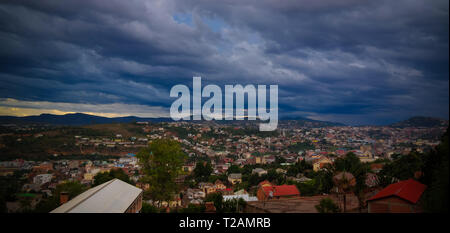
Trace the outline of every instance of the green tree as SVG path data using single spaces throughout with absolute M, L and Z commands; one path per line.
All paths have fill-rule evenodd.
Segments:
M 149 184 L 150 188 L 147 194 L 155 201 L 170 201 L 178 190 L 177 184 L 174 182 L 177 176 L 182 173 L 181 168 L 187 156 L 182 152 L 180 144 L 174 140 L 166 139 L 158 139 L 151 143 L 148 147 L 142 149 L 137 155 L 137 157 L 144 173 L 142 181 Z
M 179 210 L 179 213 L 204 213 L 205 209 L 205 205 L 201 205 L 189 204 L 187 207 Z
M 315 207 L 319 213 L 336 213 L 340 212 L 340 209 L 337 204 L 334 203 L 332 199 L 328 198 L 325 198 L 321 200 L 319 204 L 315 206 Z
M 141 213 L 158 213 L 161 211 L 158 208 L 152 205 L 145 202 L 143 202 L 142 205 Z
M 442 140 L 439 146 L 437 146 L 436 150 L 429 153 L 425 158 L 424 166 L 423 171 L 424 175 L 421 181 L 428 186 L 423 195 L 422 206 L 426 212 L 448 212 L 449 206 L 448 200 L 449 192 L 449 141 L 448 128 L 446 132 L 443 136 Z
M 55 190 L 53 193 L 52 197 L 45 199 L 38 203 L 33 211 L 33 212 L 40 213 L 47 213 L 53 210 L 59 206 L 60 204 L 60 196 L 61 192 L 67 192 L 69 196 L 69 200 L 75 197 L 85 191 L 86 191 L 87 187 L 86 187 L 77 181 L 68 181 L 57 185 Z
M 208 181 L 210 176 L 213 171 L 213 169 L 210 163 L 201 161 L 199 163 L 198 161 L 195 168 L 193 171 L 193 175 L 196 182 L 204 182 Z
M 134 185 L 134 182 L 130 180 L 129 176 L 121 169 L 120 168 L 118 169 L 113 169 L 108 172 L 98 173 L 94 178 L 94 186 L 105 183 L 106 182 L 116 178 L 128 183 Z
M 227 171 L 228 174 L 235 173 L 241 173 L 241 168 L 240 170 L 239 166 L 233 164 L 233 165 L 230 166 Z
M 366 180 L 367 174 L 369 170 L 369 165 L 362 163 L 358 157 L 353 153 L 351 152 L 346 154 L 346 156 L 342 158 L 337 158 L 334 162 L 333 168 L 335 172 L 348 172 L 352 174 L 356 180 L 356 184 L 353 186 L 351 191 L 355 194 L 358 199 L 360 211 L 364 207 L 365 201 L 364 191 L 366 188 Z
M 378 176 L 378 184 L 383 187 L 385 187 L 390 184 L 398 181 L 399 180 L 406 180 L 410 178 L 414 178 L 414 172 L 421 171 L 423 164 L 422 159 L 422 155 L 415 152 L 411 152 L 410 154 L 406 155 L 400 155 L 395 158 L 391 163 L 386 163 L 383 167 Z
M 219 192 L 209 193 L 205 198 L 205 202 L 213 202 L 216 209 L 216 212 L 221 213 L 223 212 L 223 197 L 221 193 Z

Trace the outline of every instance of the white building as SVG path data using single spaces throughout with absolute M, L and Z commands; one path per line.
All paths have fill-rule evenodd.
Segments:
M 33 179 L 33 183 L 38 185 L 42 185 L 51 181 L 52 177 L 52 174 L 38 174 L 40 175 L 36 175 Z

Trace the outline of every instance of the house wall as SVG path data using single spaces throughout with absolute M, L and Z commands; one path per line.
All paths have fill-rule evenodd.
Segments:
M 387 197 L 389 198 L 385 198 L 371 201 L 368 202 L 368 212 L 371 213 L 413 213 L 420 212 L 420 208 L 416 205 L 409 203 L 409 202 L 397 197 Z
M 143 192 L 140 193 L 140 194 L 133 202 L 128 209 L 124 212 L 127 213 L 137 213 L 141 211 L 142 206 Z
M 262 188 L 260 187 L 257 191 L 257 196 L 258 200 L 264 200 L 265 198 L 265 194 Z

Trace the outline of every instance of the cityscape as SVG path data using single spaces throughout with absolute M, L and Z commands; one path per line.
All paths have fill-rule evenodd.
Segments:
M 401 192 L 417 192 L 415 185 L 425 186 L 421 183 L 430 178 L 426 172 L 429 154 L 448 150 L 448 136 L 442 137 L 448 129 L 448 121 L 422 117 L 418 117 L 386 126 L 324 126 L 331 123 L 313 122 L 281 121 L 278 131 L 260 132 L 256 125 L 236 121 L 231 123 L 207 122 L 160 122 L 136 121 L 128 123 L 115 123 L 80 126 L 28 125 L 2 124 L 1 153 L 8 160 L 0 162 L 4 208 L 8 212 L 38 212 L 63 211 L 65 203 L 86 190 L 90 190 L 116 179 L 129 184 L 123 188 L 140 190 L 135 193 L 138 203 L 133 197 L 123 204 L 127 207 L 134 203 L 133 212 L 188 212 L 311 213 L 327 211 L 340 212 L 419 212 L 424 211 L 420 201 L 426 188 L 421 189 L 413 203 L 402 195 L 390 194 L 404 201 L 398 205 L 398 209 L 377 209 L 375 197 L 387 186 L 409 181 L 413 187 L 404 187 Z M 158 187 L 152 190 L 152 182 L 147 179 L 155 173 L 146 171 L 145 152 L 162 143 L 178 148 L 179 162 L 175 163 L 170 177 L 163 177 L 167 193 L 160 193 Z M 340 175 L 354 184 L 347 190 L 339 190 Z M 78 212 L 96 212 L 92 205 L 84 204 L 89 207 Z
M 338 216 L 369 216 L 372 225 L 386 226 L 390 224 L 372 219 L 376 217 L 408 216 L 408 224 L 428 213 L 448 213 L 449 155 L 449 1 L 445 0 L 294 0 L 89 0 L 1 0 L 0 5 L 0 212 L 7 216 L 16 216 L 69 213 L 120 213 L 144 222 L 178 230 L 272 230 L 297 224 L 299 219 L 311 226 L 334 225 L 308 223 L 308 216 Z

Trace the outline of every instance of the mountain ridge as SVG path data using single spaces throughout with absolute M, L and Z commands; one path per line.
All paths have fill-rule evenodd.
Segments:
M 21 117 L 17 116 L 0 116 L 0 124 L 39 124 L 62 125 L 70 125 L 74 126 L 79 125 L 102 124 L 113 123 L 127 123 L 135 121 L 137 122 L 142 121 L 146 121 L 155 123 L 160 122 L 175 122 L 169 117 L 158 117 L 154 118 L 146 117 L 126 116 L 122 117 L 106 117 L 81 113 L 70 113 L 62 115 L 58 115 L 46 113 L 42 113 L 44 114 L 29 116 L 25 116 Z M 295 118 L 291 117 L 289 118 L 282 118 L 281 121 L 295 121 L 301 124 L 305 124 L 305 122 L 312 123 L 323 126 L 335 126 L 344 125 L 340 123 L 323 121 L 314 120 L 302 117 L 297 117 Z M 217 121 L 218 123 L 237 122 L 245 122 L 243 121 L 223 121 Z M 200 122 L 205 120 L 191 120 L 194 122 Z
M 156 123 L 161 122 L 175 122 L 169 117 L 155 117 L 157 118 L 145 117 L 128 116 L 120 117 L 106 117 L 81 113 L 70 113 L 62 115 L 58 115 L 45 113 L 39 115 L 27 116 L 22 117 L 16 116 L 0 116 L 0 124 L 39 124 L 62 125 L 76 126 L 79 125 L 104 124 L 113 123 L 126 123 L 144 121 Z M 433 117 L 415 116 L 407 119 L 384 126 L 396 127 L 394 128 L 417 127 L 427 127 L 448 126 L 448 120 Z M 299 116 L 300 117 L 285 117 L 280 119 L 280 122 L 294 122 L 298 125 L 303 126 L 311 125 L 320 127 L 327 126 L 345 126 L 345 124 L 334 122 L 323 121 L 315 120 Z M 201 121 L 192 121 L 196 123 Z M 216 121 L 220 123 L 225 121 Z M 244 121 L 235 121 L 239 123 Z
M 404 120 L 390 124 L 389 126 L 397 128 L 416 127 L 431 127 L 448 126 L 449 122 L 448 120 L 443 119 L 434 117 L 420 116 L 414 116 Z

